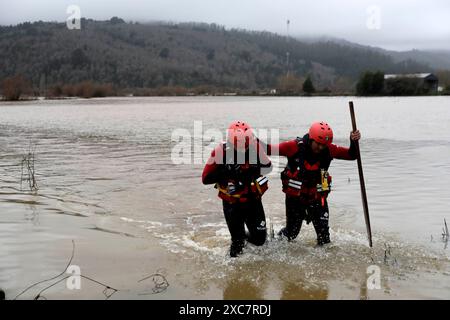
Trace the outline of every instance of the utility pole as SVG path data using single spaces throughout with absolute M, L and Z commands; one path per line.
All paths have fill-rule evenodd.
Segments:
M 288 77 L 290 72 L 290 57 L 289 46 L 290 38 L 289 33 L 290 21 L 288 18 L 286 23 L 287 27 L 287 35 L 288 51 L 286 53 L 286 64 L 287 68 L 286 77 Z

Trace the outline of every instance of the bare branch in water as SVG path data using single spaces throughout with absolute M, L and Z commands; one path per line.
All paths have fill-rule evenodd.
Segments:
M 34 192 L 38 190 L 38 185 L 35 176 L 35 152 L 36 146 L 30 143 L 29 149 L 26 155 L 24 155 L 21 164 L 21 172 L 20 189 L 23 190 L 22 186 L 23 182 L 27 182 L 30 191 Z
M 142 293 L 138 295 L 141 295 L 156 294 L 164 292 L 169 286 L 169 282 L 167 280 L 165 276 L 159 273 L 156 273 L 145 277 L 137 282 L 141 282 L 151 278 L 154 284 L 154 287 L 152 288 L 152 292 Z
M 448 228 L 445 217 L 444 220 L 444 224 L 442 236 L 442 239 L 445 244 L 444 249 L 446 249 L 449 241 L 449 240 L 450 237 Z
M 63 271 L 57 275 L 48 279 L 37 282 L 29 286 L 16 296 L 13 300 L 15 300 L 29 290 L 37 285 L 53 280 L 59 279 L 57 281 L 46 287 L 38 292 L 38 294 L 34 296 L 33 300 L 41 300 L 39 299 L 47 300 L 42 294 L 47 290 L 56 285 L 69 278 L 71 276 L 66 276 L 60 279 L 59 278 L 64 275 L 71 264 L 74 257 L 75 251 L 75 243 L 72 239 L 72 253 L 68 263 Z M 102 292 L 106 298 L 106 300 L 108 299 L 115 293 L 119 290 L 87 276 L 80 275 L 80 277 L 95 283 L 105 288 Z
M 72 253 L 68 263 L 67 263 L 66 267 L 62 272 L 55 276 L 48 279 L 37 282 L 31 285 L 25 289 L 14 298 L 13 300 L 15 300 L 20 296 L 32 288 L 42 283 L 53 280 L 61 276 L 66 272 L 72 261 L 74 257 L 75 249 L 75 243 L 73 239 L 72 242 Z
M 449 232 L 448 228 L 445 217 L 444 220 L 444 224 L 443 233 L 442 235 L 444 239 L 446 239 L 447 242 L 449 238 Z

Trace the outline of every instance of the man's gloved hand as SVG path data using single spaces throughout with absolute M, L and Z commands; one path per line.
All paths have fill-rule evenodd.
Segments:
M 227 188 L 227 192 L 230 194 L 234 194 L 236 191 L 236 185 L 232 183 L 228 183 Z
M 356 141 L 360 140 L 361 136 L 360 132 L 361 131 L 357 130 L 352 132 L 351 131 L 350 138 L 352 141 Z

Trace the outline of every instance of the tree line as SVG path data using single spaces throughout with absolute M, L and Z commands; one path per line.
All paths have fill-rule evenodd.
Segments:
M 81 30 L 67 30 L 65 23 L 43 22 L 25 23 L 14 26 L 0 26 L 0 82 L 6 83 L 1 88 L 13 97 L 18 95 L 8 90 L 12 83 L 23 80 L 19 90 L 28 94 L 44 96 L 95 96 L 128 94 L 141 95 L 169 94 L 173 95 L 198 94 L 207 90 L 211 93 L 237 92 L 243 94 L 267 93 L 274 89 L 280 94 L 349 94 L 354 92 L 360 73 L 381 70 L 386 73 L 402 73 L 425 72 L 429 67 L 411 60 L 396 62 L 389 56 L 376 50 L 334 43 L 329 41 L 308 43 L 269 32 L 260 32 L 226 28 L 215 24 L 193 23 L 143 23 L 127 22 L 115 17 L 106 21 L 96 21 L 89 19 L 81 19 Z M 285 56 L 289 51 L 289 61 Z

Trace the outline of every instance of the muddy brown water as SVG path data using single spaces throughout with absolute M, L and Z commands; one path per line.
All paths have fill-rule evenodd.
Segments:
M 443 219 L 450 221 L 448 180 L 450 175 L 450 97 L 353 98 L 359 127 L 362 133 L 361 147 L 374 239 L 374 249 L 368 249 L 361 203 L 356 162 L 335 160 L 330 169 L 334 183 L 329 202 L 332 244 L 323 248 L 315 248 L 315 235 L 311 225 L 304 225 L 299 238 L 291 243 L 269 241 L 262 247 L 248 246 L 240 259 L 228 259 L 229 236 L 216 192 L 211 186 L 202 186 L 200 177 L 205 159 L 197 158 L 198 164 L 174 164 L 171 157 L 172 149 L 177 142 L 171 138 L 175 129 L 194 134 L 194 121 L 201 121 L 203 130 L 214 128 L 223 132 L 231 120 L 244 119 L 257 129 L 278 129 L 281 141 L 303 135 L 312 121 L 323 119 L 331 123 L 338 144 L 347 145 L 351 124 L 347 98 L 194 97 L 162 98 L 117 98 L 9 103 L 0 102 L 0 287 L 12 298 L 30 284 L 57 274 L 64 268 L 71 251 L 71 239 L 77 242 L 76 262 L 91 275 L 120 287 L 117 298 L 308 299 L 363 299 L 450 298 L 449 250 L 442 238 Z M 280 189 L 279 170 L 285 163 L 284 158 L 272 157 L 276 170 L 269 175 L 270 187 L 263 200 L 267 216 L 277 232 L 284 224 L 284 198 Z M 39 191 L 32 193 L 21 183 L 21 161 L 31 145 L 35 148 L 35 168 Z M 50 298 L 103 298 L 96 288 L 87 284 L 81 290 L 67 291 L 62 282 L 48 294 Z M 138 279 L 152 272 L 163 274 L 171 285 L 161 292 L 149 294 L 151 283 L 145 287 Z M 368 266 L 377 266 L 380 271 L 380 289 L 367 288 Z M 20 298 L 32 298 L 33 294 L 28 292 Z

